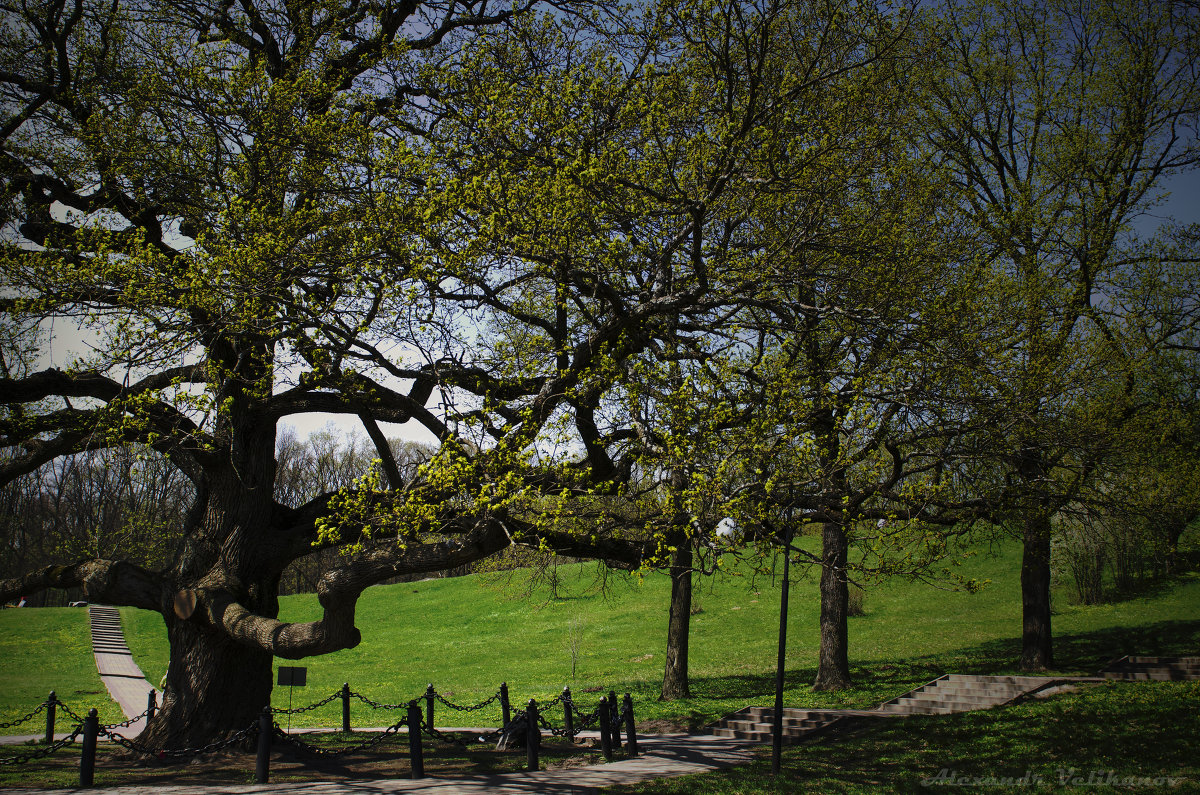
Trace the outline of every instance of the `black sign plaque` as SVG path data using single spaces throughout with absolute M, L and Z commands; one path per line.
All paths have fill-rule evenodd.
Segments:
M 294 667 L 280 666 L 278 669 L 278 684 L 282 686 L 306 686 L 307 667 Z

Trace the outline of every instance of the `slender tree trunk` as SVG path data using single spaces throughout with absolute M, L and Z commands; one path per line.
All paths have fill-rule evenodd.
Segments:
M 1053 668 L 1050 591 L 1051 581 L 1050 550 L 1051 546 L 1051 528 L 1049 516 L 1039 511 L 1037 515 L 1026 518 L 1024 533 L 1021 578 L 1022 604 L 1022 651 L 1020 663 L 1021 670 L 1031 672 L 1043 671 Z
M 686 538 L 679 542 L 673 556 L 670 570 L 671 582 L 671 594 L 665 668 L 661 700 L 670 700 L 690 697 L 688 670 L 688 652 L 692 594 L 692 573 L 693 553 L 690 540 Z
M 844 528 L 838 523 L 828 522 L 823 525 L 823 557 L 820 585 L 821 602 L 820 621 L 820 640 L 818 668 L 813 690 L 818 691 L 840 690 L 849 687 L 851 683 L 848 660 L 848 584 L 846 578 L 846 566 L 848 558 L 848 544 Z

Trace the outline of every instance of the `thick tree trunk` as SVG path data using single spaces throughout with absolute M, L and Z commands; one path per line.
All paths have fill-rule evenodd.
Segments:
M 234 736 L 243 729 L 255 725 L 263 707 L 269 705 L 273 681 L 273 659 L 272 654 L 237 643 L 224 634 L 193 621 L 182 621 L 172 616 L 167 619 L 171 657 L 160 711 L 138 738 L 139 744 L 164 749 L 196 748 Z
M 848 556 L 848 543 L 843 527 L 838 523 L 829 522 L 823 525 L 823 549 L 820 587 L 821 601 L 819 663 L 813 690 L 820 691 L 840 690 L 849 687 L 851 683 L 848 660 L 848 585 L 846 577 L 846 567 Z
M 141 735 L 140 744 L 167 749 L 193 748 L 230 738 L 249 726 L 271 701 L 273 654 L 243 641 L 234 640 L 228 628 L 213 621 L 205 604 L 198 604 L 192 614 L 183 619 L 174 613 L 173 599 L 180 591 L 190 591 L 202 602 L 210 594 L 232 599 L 256 615 L 274 619 L 278 614 L 278 588 L 283 569 L 290 562 L 290 552 L 277 531 L 273 486 L 275 471 L 274 424 L 249 420 L 234 435 L 230 465 L 211 468 L 189 520 L 190 527 L 168 578 L 161 608 L 166 620 L 171 655 L 163 706 Z
M 672 564 L 670 569 L 671 589 L 665 670 L 661 696 L 661 700 L 670 700 L 690 697 L 688 670 L 688 651 L 692 594 L 692 573 L 693 553 L 689 539 L 683 539 L 672 556 Z
M 1051 585 L 1051 529 L 1049 516 L 1040 513 L 1026 519 L 1024 532 L 1021 577 L 1022 605 L 1022 651 L 1020 663 L 1021 670 L 1029 672 L 1044 671 L 1053 668 L 1050 591 Z

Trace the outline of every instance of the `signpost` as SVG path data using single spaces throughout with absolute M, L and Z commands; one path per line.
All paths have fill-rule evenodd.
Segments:
M 299 666 L 280 666 L 278 669 L 278 684 L 281 686 L 287 685 L 289 689 L 288 732 L 290 733 L 290 725 L 292 702 L 294 687 L 302 687 L 306 686 L 306 682 L 307 668 Z

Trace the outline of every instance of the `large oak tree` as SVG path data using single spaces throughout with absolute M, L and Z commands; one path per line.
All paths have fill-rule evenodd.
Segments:
M 162 612 L 172 654 L 163 705 L 142 740 L 158 747 L 188 747 L 237 732 L 270 700 L 272 655 L 297 659 L 356 645 L 355 602 L 363 589 L 390 576 L 455 567 L 519 543 L 635 564 L 647 542 L 562 527 L 546 500 L 615 489 L 632 467 L 600 410 L 621 361 L 645 348 L 664 318 L 685 317 L 707 289 L 704 265 L 688 253 L 706 221 L 672 206 L 631 226 L 639 205 L 662 182 L 653 165 L 663 152 L 700 163 L 735 152 L 745 130 L 693 144 L 675 125 L 672 107 L 653 92 L 679 84 L 649 21 L 640 33 L 560 2 L 545 16 L 532 4 L 344 2 L 50 2 L 7 4 L 0 50 L 4 192 L 3 307 L 12 345 L 27 347 L 37 322 L 78 323 L 89 336 L 92 354 L 59 370 L 6 350 L 0 439 L 9 451 L 0 472 L 6 482 L 61 456 L 126 444 L 146 444 L 168 457 L 196 488 L 179 551 L 167 568 L 153 571 L 119 559 L 85 559 L 0 582 L 2 598 L 43 588 L 81 586 L 92 600 Z M 360 485 L 287 506 L 275 496 L 277 422 L 307 411 L 358 416 L 375 446 L 379 465 Z M 288 564 L 334 547 L 348 550 L 317 582 L 323 617 L 298 624 L 277 621 L 279 579 Z M 438 452 L 412 477 L 400 470 L 379 423 L 418 422 L 441 442 Z M 718 167 L 694 189 L 698 202 L 715 202 L 728 182 Z M 585 455 L 552 455 L 564 442 Z

